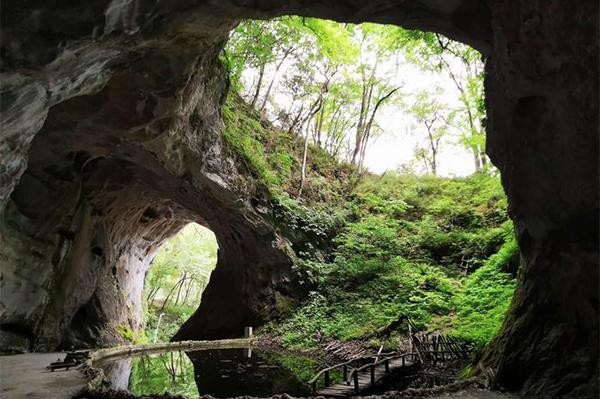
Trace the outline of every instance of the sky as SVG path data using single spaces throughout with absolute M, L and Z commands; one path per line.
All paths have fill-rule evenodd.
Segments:
M 388 170 L 395 170 L 401 165 L 409 162 L 413 159 L 414 149 L 419 143 L 419 136 L 411 133 L 411 119 L 408 114 L 399 107 L 389 106 L 381 110 L 378 121 L 384 132 L 376 141 L 370 144 L 365 155 L 365 165 L 372 172 L 380 174 Z M 402 63 L 399 69 L 400 78 L 404 83 L 400 95 L 405 103 L 410 103 L 412 94 L 421 91 L 437 86 L 443 88 L 443 93 L 439 99 L 449 105 L 459 104 L 459 93 L 455 86 L 444 74 L 424 72 L 409 63 Z M 441 148 L 438 165 L 438 174 L 444 176 L 465 176 L 473 173 L 475 169 L 471 155 L 457 143 L 456 131 L 451 131 L 451 136 Z

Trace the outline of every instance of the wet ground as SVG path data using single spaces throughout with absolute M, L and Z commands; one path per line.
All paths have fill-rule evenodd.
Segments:
M 44 369 L 48 364 L 64 357 L 64 353 L 32 353 L 7 356 L 0 356 L 0 398 L 5 399 L 61 399 L 70 398 L 85 388 L 86 384 L 85 377 L 76 369 L 51 371 Z

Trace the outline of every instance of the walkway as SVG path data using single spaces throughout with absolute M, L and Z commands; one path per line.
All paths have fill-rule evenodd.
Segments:
M 342 382 L 337 384 L 329 385 L 324 387 L 315 392 L 313 396 L 319 396 L 343 398 L 353 396 L 368 389 L 386 376 L 393 372 L 403 368 L 411 368 L 417 364 L 417 361 L 411 353 L 403 356 L 387 359 L 383 359 L 374 363 L 365 365 L 352 371 L 348 382 Z M 326 381 L 330 378 L 326 376 Z
M 77 369 L 49 371 L 45 369 L 48 364 L 64 357 L 65 353 L 31 353 L 27 354 L 4 356 L 0 356 L 0 398 L 21 399 L 70 399 L 87 385 L 83 376 Z

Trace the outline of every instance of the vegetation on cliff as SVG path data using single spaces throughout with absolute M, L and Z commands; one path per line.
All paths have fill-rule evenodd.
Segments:
M 284 344 L 297 348 L 313 347 L 329 339 L 350 340 L 368 337 L 406 314 L 418 328 L 440 331 L 469 339 L 480 345 L 485 344 L 499 328 L 514 288 L 513 277 L 506 272 L 518 256 L 511 225 L 506 216 L 506 201 L 498 180 L 488 175 L 476 175 L 468 178 L 450 179 L 428 176 L 401 175 L 390 173 L 383 176 L 365 176 L 344 205 L 348 215 L 341 233 L 333 240 L 332 262 L 305 260 L 299 263 L 309 269 L 316 287 L 305 304 L 292 312 L 286 319 L 274 322 L 264 328 L 265 332 L 281 337 Z

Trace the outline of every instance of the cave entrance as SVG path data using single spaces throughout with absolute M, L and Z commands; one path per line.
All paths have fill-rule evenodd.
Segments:
M 226 124 L 232 125 L 225 138 L 232 143 L 245 143 L 241 152 L 269 184 L 288 194 L 290 201 L 335 214 L 354 196 L 353 224 L 343 225 L 331 258 L 319 265 L 336 278 L 326 278 L 316 289 L 324 298 L 334 298 L 335 305 L 318 305 L 350 322 L 343 326 L 333 320 L 313 323 L 305 331 L 335 331 L 336 337 L 351 338 L 356 330 L 372 332 L 375 324 L 360 318 L 361 307 L 346 306 L 358 297 L 368 303 L 373 312 L 392 326 L 398 308 L 425 331 L 452 328 L 453 333 L 483 346 L 498 332 L 512 296 L 519 255 L 498 170 L 491 164 L 485 152 L 484 56 L 473 48 L 438 34 L 376 24 L 344 24 L 327 20 L 286 16 L 272 20 L 244 20 L 232 33 L 223 57 L 231 75 L 232 89 L 225 105 Z M 312 340 L 290 327 L 280 331 L 290 345 Z M 370 285 L 389 293 L 390 303 L 382 304 L 363 287 Z M 343 179 L 342 164 L 356 180 Z M 244 122 L 244 112 L 263 124 Z M 344 286 L 344 293 L 334 293 L 327 286 Z M 419 311 L 404 308 L 412 297 Z M 388 286 L 389 281 L 399 282 L 399 287 Z
M 215 234 L 209 229 L 196 223 L 189 223 L 161 245 L 151 263 L 145 279 L 144 287 L 146 332 L 147 338 L 152 342 L 168 342 L 181 326 L 197 308 L 201 301 L 202 294 L 207 286 L 212 272 L 216 266 L 219 246 Z

